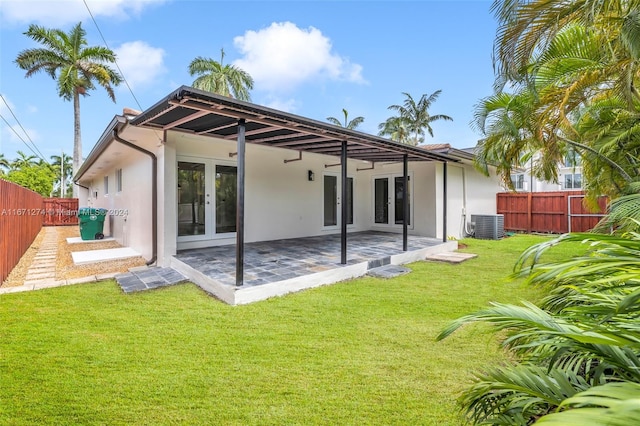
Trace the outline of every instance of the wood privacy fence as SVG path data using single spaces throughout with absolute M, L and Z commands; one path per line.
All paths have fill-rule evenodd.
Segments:
M 599 211 L 593 212 L 588 210 L 584 205 L 584 193 L 580 191 L 554 191 L 552 192 L 505 193 L 497 193 L 497 214 L 504 214 L 504 231 L 554 233 L 585 232 L 593 228 L 604 215 L 608 199 L 602 196 L 599 200 Z
M 29 247 L 41 229 L 43 222 L 43 198 L 37 193 L 10 182 L 0 180 L 0 284 L 1 284 Z
M 78 210 L 78 198 L 44 198 L 44 208 L 43 225 L 48 226 L 71 225 L 78 225 L 78 218 L 77 214 Z

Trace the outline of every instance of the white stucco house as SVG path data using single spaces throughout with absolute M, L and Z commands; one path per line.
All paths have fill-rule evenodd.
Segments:
M 162 266 L 176 266 L 176 254 L 184 250 L 227 245 L 236 256 L 236 286 L 244 283 L 244 243 L 260 242 L 339 234 L 341 238 L 341 264 L 349 263 L 347 246 L 350 236 L 365 231 L 380 231 L 395 234 L 406 252 L 407 240 L 414 236 L 433 238 L 443 243 L 464 236 L 465 215 L 496 213 L 496 192 L 501 191 L 499 179 L 484 177 L 473 168 L 471 153 L 441 146 L 436 149 L 407 146 L 379 137 L 183 86 L 168 95 L 142 113 L 118 115 L 111 121 L 73 179 L 80 187 L 80 205 L 106 208 L 110 214 L 105 225 L 105 234 L 113 236 L 120 244 L 135 249 L 152 263 Z
M 581 159 L 579 155 L 573 151 L 565 156 L 564 161 L 558 164 L 558 183 L 554 182 L 542 180 L 534 176 L 530 173 L 531 167 L 531 162 L 536 160 L 536 156 L 521 168 L 511 174 L 511 178 L 514 188 L 518 192 L 536 192 L 567 191 L 582 190 L 583 186 L 583 177 Z

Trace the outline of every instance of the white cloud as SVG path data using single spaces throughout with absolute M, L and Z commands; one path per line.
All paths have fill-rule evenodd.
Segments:
M 269 27 L 256 31 L 249 30 L 242 36 L 234 37 L 234 44 L 244 56 L 233 63 L 251 74 L 255 81 L 257 89 L 269 91 L 289 91 L 307 81 L 322 78 L 347 81 L 358 83 L 365 83 L 360 65 L 351 63 L 348 59 L 343 57 L 332 51 L 331 40 L 314 27 L 302 29 L 290 22 L 278 23 L 273 22 Z
M 128 83 L 132 88 L 147 85 L 154 82 L 155 79 L 166 71 L 163 60 L 166 52 L 161 48 L 155 48 L 142 41 L 134 41 L 125 43 L 113 50 L 117 56 L 117 62 Z
M 275 109 L 280 111 L 289 112 L 294 112 L 298 109 L 299 103 L 294 98 L 284 99 L 278 98 L 273 96 L 269 96 L 263 103 L 264 106 Z
M 2 0 L 2 22 L 16 24 L 36 22 L 48 26 L 59 26 L 78 22 L 89 18 L 89 13 L 82 0 Z M 102 16 L 119 19 L 125 19 L 132 15 L 137 15 L 148 5 L 164 2 L 166 0 L 86 0 L 94 17 Z

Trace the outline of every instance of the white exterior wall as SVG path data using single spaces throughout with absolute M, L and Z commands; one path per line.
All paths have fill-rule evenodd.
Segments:
M 464 227 L 464 219 L 468 223 L 472 214 L 496 214 L 496 194 L 501 191 L 501 184 L 498 176 L 485 176 L 477 171 L 471 163 L 447 163 L 447 237 L 457 238 L 465 238 Z M 443 212 L 442 199 L 443 189 L 442 164 L 437 164 L 436 169 L 436 189 L 437 195 L 435 199 L 437 215 L 437 238 L 443 238 Z
M 296 151 L 265 147 L 254 144 L 246 144 L 245 204 L 245 242 L 292 238 L 340 232 L 338 227 L 328 229 L 323 226 L 323 174 L 337 174 L 339 183 L 340 166 L 326 168 L 325 165 L 339 162 L 339 158 L 307 153 L 302 153 L 302 160 L 285 164 L 284 159 L 294 159 L 298 155 Z M 177 176 L 177 160 L 203 161 L 210 165 L 220 164 L 237 165 L 237 159 L 228 155 L 236 152 L 236 142 L 210 138 L 196 137 L 184 133 L 169 132 L 165 146 L 165 186 L 176 188 Z M 356 168 L 369 167 L 369 163 L 349 160 L 348 165 L 348 176 L 354 178 L 354 224 L 348 227 L 350 232 L 370 229 L 371 213 L 368 207 L 371 202 L 370 184 L 366 172 L 356 172 Z M 177 235 L 177 213 L 176 194 L 166 191 L 164 233 Z M 235 243 L 235 236 L 224 236 L 206 240 L 179 243 L 178 248 L 200 247 Z M 309 169 L 316 175 L 314 181 L 307 180 Z
M 324 167 L 339 162 L 339 158 L 308 153 L 302 153 L 302 160 L 285 164 L 284 160 L 297 158 L 297 151 L 246 144 L 245 214 L 245 240 L 249 242 L 313 236 L 340 232 L 339 226 L 330 228 L 323 227 L 323 174 L 334 174 L 340 179 L 340 166 Z M 86 174 L 82 183 L 91 187 L 86 205 L 105 208 L 114 213 L 105 225 L 105 235 L 111 234 L 121 245 L 132 247 L 149 260 L 152 254 L 151 224 L 152 220 L 151 157 L 114 142 Z M 235 243 L 235 233 L 192 241 L 177 241 L 177 163 L 182 160 L 206 163 L 210 168 L 217 164 L 236 165 L 236 157 L 228 154 L 236 152 L 237 142 L 168 131 L 162 144 L 156 132 L 127 126 L 121 137 L 154 152 L 158 159 L 158 264 L 166 267 L 177 250 Z M 500 191 L 499 179 L 482 176 L 469 164 L 448 164 L 448 202 L 447 235 L 462 238 L 462 215 L 465 205 L 463 193 L 463 168 L 466 185 L 466 214 L 495 214 L 495 194 Z M 412 197 L 410 234 L 441 238 L 443 233 L 442 184 L 442 164 L 437 162 L 410 162 L 409 167 Z M 377 164 L 373 170 L 367 161 L 348 160 L 348 176 L 354 178 L 354 224 L 347 227 L 349 232 L 376 230 L 402 233 L 402 225 L 374 225 L 374 178 L 402 176 L 402 164 Z M 116 193 L 115 168 L 123 169 L 123 191 Z M 109 194 L 104 194 L 103 177 L 109 175 Z M 312 182 L 307 179 L 309 169 L 316 176 Z M 393 202 L 392 187 L 389 194 Z M 211 190 L 212 200 L 216 194 Z
M 152 205 L 151 188 L 151 177 L 152 167 L 150 157 L 132 149 L 113 142 L 110 149 L 117 147 L 123 154 L 118 156 L 118 161 L 110 166 L 101 168 L 92 179 L 86 205 L 88 206 L 107 209 L 109 214 L 105 219 L 104 234 L 115 238 L 121 245 L 130 247 L 140 252 L 145 259 L 150 259 L 152 255 L 151 232 Z M 116 169 L 122 169 L 122 191 L 118 192 L 116 188 Z M 105 175 L 109 178 L 108 193 L 105 193 L 104 182 Z

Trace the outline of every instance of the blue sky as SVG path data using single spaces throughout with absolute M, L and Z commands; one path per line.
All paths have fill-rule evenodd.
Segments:
M 83 155 L 87 155 L 112 117 L 126 107 L 146 109 L 181 85 L 193 83 L 186 67 L 196 55 L 219 59 L 221 47 L 226 51 L 225 62 L 234 63 L 249 71 L 255 79 L 255 87 L 251 93 L 253 102 L 319 120 L 331 116 L 340 117 L 345 107 L 350 117 L 363 116 L 365 120 L 358 130 L 376 134 L 378 124 L 393 114 L 386 107 L 403 102 L 403 91 L 416 97 L 439 90 L 443 92 L 429 111 L 433 114 L 448 114 L 455 121 L 433 123 L 434 138 L 427 137 L 426 143 L 448 143 L 459 148 L 474 146 L 480 135 L 470 128 L 474 105 L 482 98 L 492 93 L 493 75 L 491 55 L 496 25 L 490 10 L 491 1 L 259 1 L 230 1 L 86 0 L 109 47 L 118 53 L 118 62 L 139 103 L 140 108 L 124 84 L 116 89 L 117 103 L 111 102 L 101 88 L 81 100 Z M 21 50 L 38 46 L 23 34 L 31 23 L 67 30 L 81 20 L 90 46 L 104 44 L 82 0 L 1 0 L 0 8 L 0 92 L 32 140 L 47 159 L 63 150 L 71 155 L 73 144 L 73 104 L 58 98 L 54 81 L 44 73 L 27 79 L 13 61 Z M 17 150 L 32 153 L 0 119 L 0 151 L 9 159 L 15 158 Z M 0 113 L 25 140 L 29 141 L 0 99 Z

